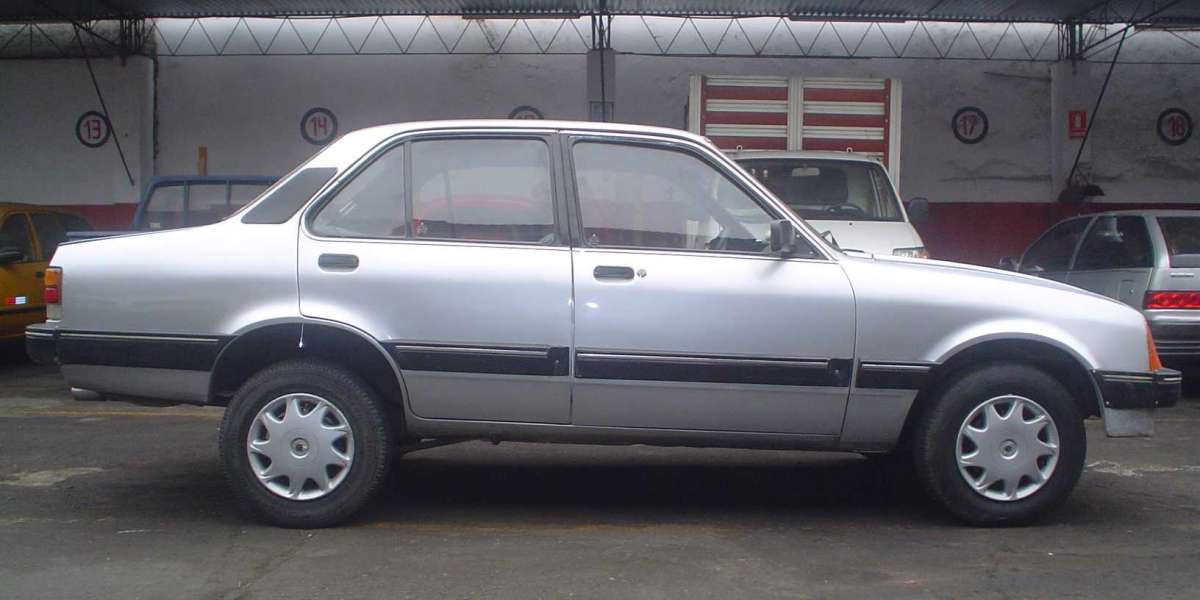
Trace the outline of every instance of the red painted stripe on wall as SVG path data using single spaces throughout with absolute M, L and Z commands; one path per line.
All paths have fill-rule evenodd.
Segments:
M 719 148 L 729 150 L 735 149 L 739 146 L 747 150 L 782 150 L 786 149 L 786 138 L 744 137 L 716 136 L 709 136 L 709 139 Z
M 884 89 L 879 90 L 835 89 L 818 88 L 816 89 L 804 89 L 804 101 L 844 102 L 888 102 L 888 90 Z
M 816 114 L 805 113 L 803 119 L 804 126 L 827 126 L 850 127 L 866 127 L 883 128 L 886 122 L 884 117 L 879 115 L 850 115 Z
M 876 153 L 886 152 L 886 143 L 881 140 L 830 139 L 810 138 L 805 137 L 803 141 L 803 150 L 845 151 L 849 149 L 855 152 Z
M 705 90 L 705 99 L 742 100 L 773 100 L 786 101 L 788 97 L 788 89 L 785 85 L 781 87 L 719 86 L 706 85 Z
M 709 125 L 714 124 L 740 124 L 763 125 L 787 125 L 787 114 L 781 113 L 724 112 L 720 111 L 706 111 L 704 123 Z
M 59 208 L 68 210 L 86 218 L 94 229 L 126 229 L 130 228 L 138 204 L 132 203 L 122 203 L 118 204 L 96 205 L 69 205 L 55 206 Z
M 937 202 L 931 203 L 929 220 L 916 226 L 933 258 L 995 267 L 1004 256 L 1019 256 L 1039 236 L 1058 221 L 1074 215 L 1115 210 L 1169 208 L 1195 210 L 1200 208 L 1200 204 L 1128 203 L 1095 203 L 1084 206 L 1081 210 L 1074 206 L 1056 202 Z

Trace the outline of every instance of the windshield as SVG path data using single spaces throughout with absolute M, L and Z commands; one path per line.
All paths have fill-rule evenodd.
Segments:
M 902 213 L 886 174 L 880 165 L 864 162 L 823 159 L 774 158 L 748 158 L 736 160 L 740 164 L 800 216 L 807 220 L 840 220 L 903 221 Z

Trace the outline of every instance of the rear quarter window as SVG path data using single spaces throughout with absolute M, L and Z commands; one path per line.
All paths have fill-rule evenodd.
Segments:
M 1200 266 L 1200 216 L 1196 217 L 1158 217 L 1157 220 L 1165 241 L 1172 267 L 1195 267 Z

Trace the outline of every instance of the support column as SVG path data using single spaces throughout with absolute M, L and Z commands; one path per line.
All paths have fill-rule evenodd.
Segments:
M 588 50 L 587 58 L 587 92 L 589 121 L 615 121 L 615 52 L 610 48 Z

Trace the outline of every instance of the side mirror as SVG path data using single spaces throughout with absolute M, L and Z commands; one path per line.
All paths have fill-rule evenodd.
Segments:
M 770 227 L 770 249 L 772 253 L 777 253 L 782 257 L 786 257 L 794 253 L 796 246 L 796 232 L 792 222 L 785 220 L 776 220 L 771 222 Z
M 21 250 L 10 247 L 8 248 L 0 248 L 0 265 L 4 265 L 20 261 L 24 258 L 24 254 Z
M 1011 271 L 1018 271 L 1018 261 L 1017 257 L 1007 256 L 1000 259 L 998 266 L 999 269 Z
M 927 198 L 923 197 L 913 197 L 907 205 L 907 212 L 910 222 L 915 223 L 923 223 L 928 221 L 929 217 L 929 202 Z

